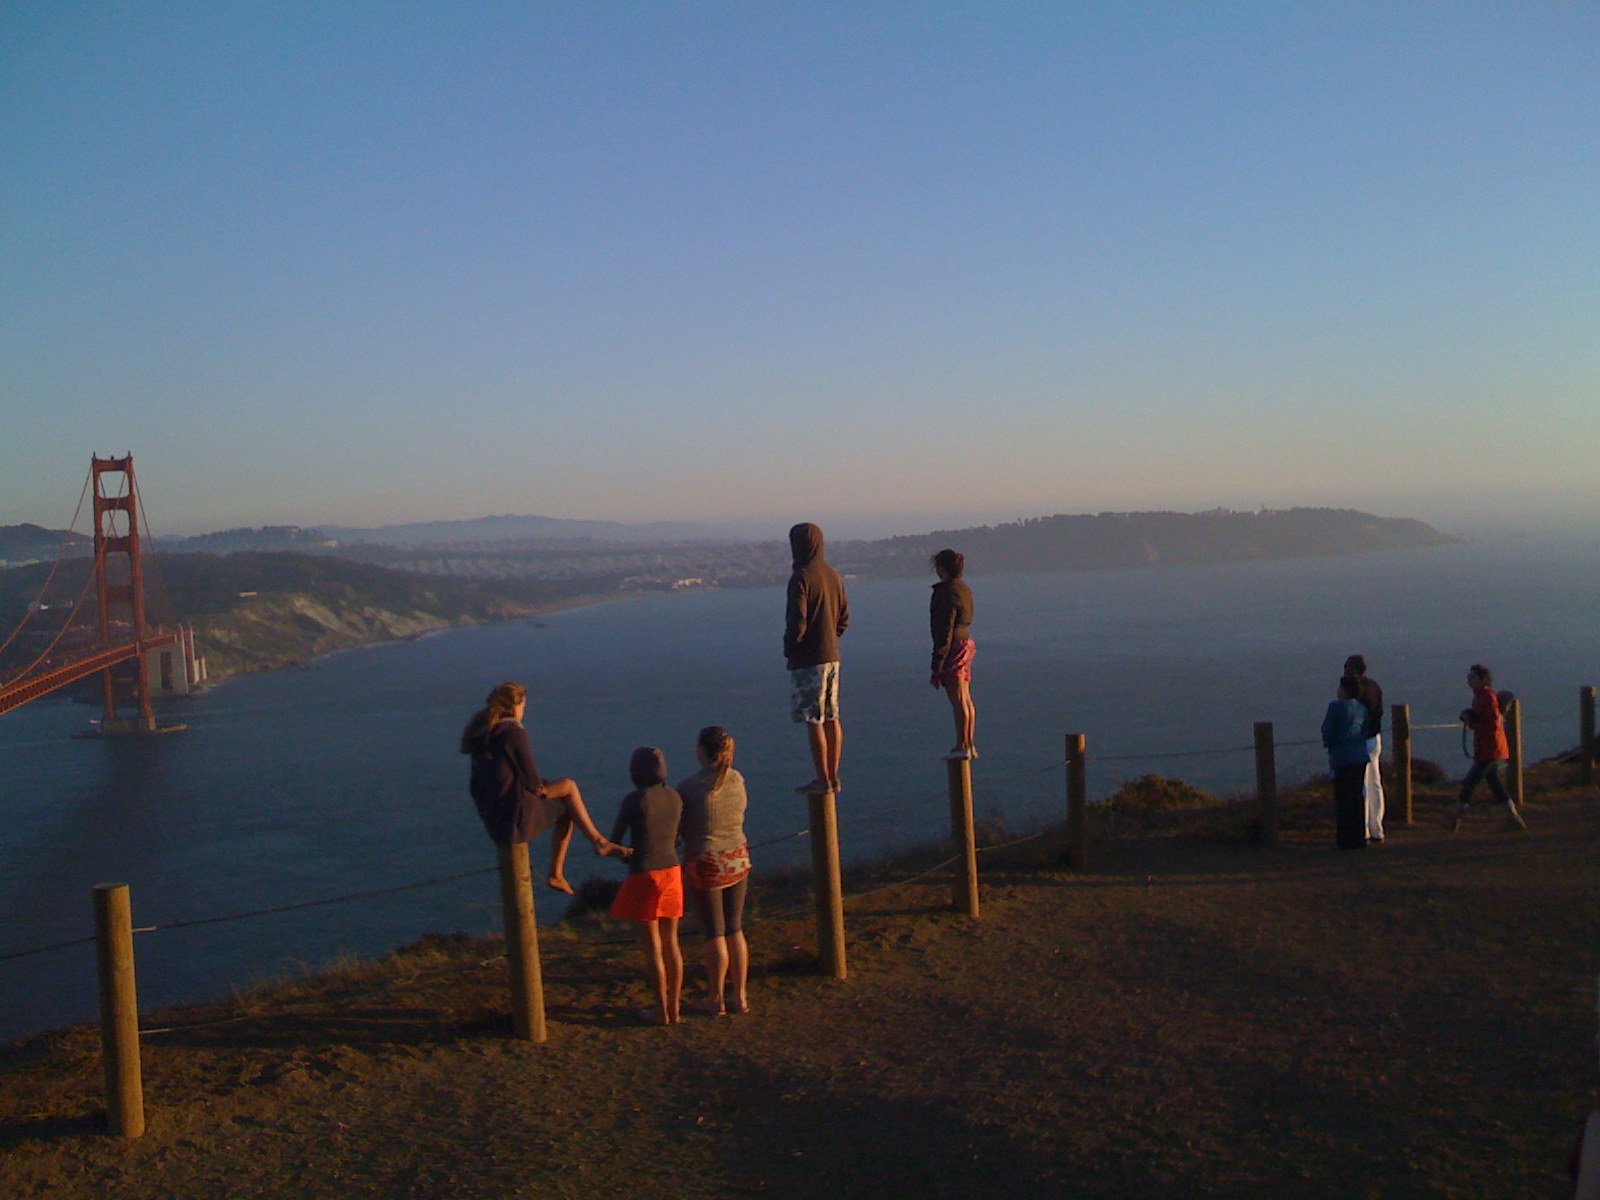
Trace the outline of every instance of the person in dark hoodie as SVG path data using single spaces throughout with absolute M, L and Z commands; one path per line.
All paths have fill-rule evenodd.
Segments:
M 812 795 L 840 790 L 839 772 L 842 750 L 842 725 L 839 713 L 840 638 L 849 624 L 848 604 L 842 577 L 823 557 L 824 534 L 815 523 L 799 523 L 788 531 L 794 565 L 788 584 L 783 648 L 791 678 L 792 715 L 795 722 L 806 725 L 814 769 L 812 781 L 795 790 Z
M 470 793 L 486 831 L 496 846 L 528 843 L 547 829 L 554 829 L 547 885 L 570 895 L 574 890 L 565 877 L 564 865 L 575 825 L 592 842 L 598 855 L 627 857 L 628 851 L 603 837 L 591 819 L 576 781 L 566 778 L 544 780 L 539 772 L 523 722 L 527 703 L 526 689 L 517 682 L 505 682 L 494 688 L 463 730 L 459 746 L 460 752 L 471 756 Z
M 641 1021 L 668 1026 L 679 1023 L 684 969 L 678 934 L 679 923 L 684 913 L 684 891 L 677 847 L 684 804 L 678 792 L 666 784 L 667 768 L 664 752 L 654 747 L 639 747 L 632 754 L 629 771 L 636 789 L 623 798 L 611 839 L 632 846 L 629 873 L 609 910 L 613 916 L 638 922 L 647 966 L 647 977 L 655 992 L 656 1006 L 637 1011 Z

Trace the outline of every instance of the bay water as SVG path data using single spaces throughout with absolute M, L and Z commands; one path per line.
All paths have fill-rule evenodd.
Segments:
M 161 926 L 388 888 L 494 866 L 495 858 L 466 794 L 466 760 L 455 751 L 461 725 L 495 683 L 514 678 L 530 687 L 527 725 L 543 773 L 575 776 L 604 830 L 628 788 L 627 761 L 635 745 L 661 745 L 675 779 L 692 773 L 695 731 L 713 721 L 733 731 L 752 800 L 747 827 L 759 870 L 807 862 L 805 799 L 792 790 L 812 775 L 803 732 L 790 721 L 781 641 L 783 591 L 779 587 L 645 594 L 531 620 L 467 629 L 330 656 L 307 667 L 233 679 L 161 713 L 188 730 L 157 738 L 72 740 L 94 711 L 57 697 L 0 717 L 0 1038 L 95 1016 L 93 945 L 5 957 L 92 933 L 91 888 L 102 881 L 130 884 L 135 925 L 159 927 L 135 938 L 142 1007 L 205 999 L 352 955 L 376 955 L 431 932 L 498 928 L 498 883 L 491 873 L 376 897 L 175 930 Z M 1391 703 L 1410 703 L 1416 724 L 1450 724 L 1467 701 L 1466 666 L 1483 660 L 1522 701 L 1529 761 L 1576 745 L 1579 685 L 1600 682 L 1600 543 L 1579 540 L 1447 547 L 1330 559 L 975 577 L 979 749 L 973 781 L 980 820 L 1019 834 L 1064 816 L 1063 734 L 1088 735 L 1091 798 L 1104 798 L 1122 781 L 1155 770 L 1227 794 L 1253 787 L 1252 723 L 1272 720 L 1279 743 L 1279 781 L 1292 782 L 1325 769 L 1317 729 L 1346 654 L 1363 653 Z M 838 808 L 845 860 L 865 861 L 948 836 L 943 754 L 953 739 L 947 700 L 928 685 L 927 579 L 850 580 L 852 625 L 843 643 L 844 788 Z M 1455 729 L 1419 732 L 1415 752 L 1459 775 L 1466 765 Z M 576 839 L 569 877 L 621 876 Z M 560 917 L 567 899 L 540 888 L 540 919 Z M 537 879 L 547 850 L 533 847 Z

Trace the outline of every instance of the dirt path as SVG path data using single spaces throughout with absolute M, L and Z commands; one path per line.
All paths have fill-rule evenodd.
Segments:
M 1594 1099 L 1600 806 L 1594 794 L 1548 787 L 1528 807 L 1530 833 L 1516 836 L 1483 811 L 1456 836 L 1443 833 L 1430 806 L 1382 851 L 1338 856 L 1325 821 L 1290 821 L 1277 852 L 1188 833 L 1103 844 L 1087 874 L 1062 870 L 1056 847 L 1041 841 L 985 866 L 984 919 L 975 924 L 948 912 L 944 877 L 872 894 L 849 904 L 851 979 L 838 984 L 813 975 L 811 922 L 767 918 L 751 928 L 756 964 L 752 1015 L 652 1030 L 630 1019 L 641 996 L 632 947 L 607 943 L 614 931 L 557 930 L 543 939 L 551 1037 L 543 1047 L 508 1040 L 503 968 L 491 946 L 441 939 L 380 966 L 263 999 L 257 1012 L 220 1026 L 225 1009 L 177 1015 L 186 1028 L 144 1039 L 149 1133 L 125 1145 L 96 1132 L 100 1070 L 90 1029 L 33 1041 L 0 1054 L 0 1195 L 8 1197 L 575 1197 L 713 1194 L 789 1197 L 1042 1195 L 1072 1197 L 1551 1197 L 1563 1195 L 1565 1152 Z

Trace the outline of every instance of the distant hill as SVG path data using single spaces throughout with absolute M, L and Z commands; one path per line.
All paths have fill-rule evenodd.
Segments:
M 1355 554 L 1372 551 L 1449 544 L 1457 540 L 1416 519 L 1381 517 L 1349 509 L 1297 508 L 1251 512 L 1220 510 L 1198 513 L 1152 512 L 1057 515 L 992 526 L 982 526 L 866 542 L 845 542 L 829 555 L 839 566 L 862 573 L 905 574 L 926 572 L 928 558 L 946 545 L 962 552 L 974 570 L 993 572 L 1171 565 Z
M 463 520 L 388 525 L 374 528 L 324 526 L 320 528 L 327 537 L 346 542 L 372 543 L 400 547 L 453 546 L 506 542 L 552 540 L 592 540 L 610 542 L 670 542 L 711 537 L 710 532 L 694 523 L 665 521 L 635 524 L 608 521 L 552 518 L 534 515 L 523 516 L 505 515 Z
M 337 543 L 321 530 L 290 526 L 266 526 L 258 528 L 238 528 L 182 538 L 163 538 L 156 544 L 159 551 L 177 553 L 207 553 L 226 554 L 240 552 L 254 552 L 267 553 L 285 551 L 304 553 L 325 553 L 336 549 Z
M 176 619 L 196 627 L 198 645 L 214 677 L 299 663 L 338 650 L 454 627 L 534 615 L 574 593 L 574 586 L 523 580 L 497 581 L 492 587 L 465 580 L 415 574 L 333 557 L 286 553 L 235 553 L 224 556 L 200 553 L 162 556 L 146 562 L 147 607 L 153 624 Z M 83 586 L 93 562 L 80 558 L 60 568 L 50 591 L 68 599 L 40 618 L 0 661 L 0 670 L 24 666 L 52 637 Z M 15 629 L 50 571 L 53 561 L 0 571 L 0 629 Z M 93 616 L 86 622 L 85 635 L 92 638 Z
M 44 561 L 55 561 L 64 543 L 68 546 L 69 554 L 92 553 L 93 535 L 76 534 L 63 530 L 52 530 L 32 524 L 25 524 L 0 526 L 0 565 Z

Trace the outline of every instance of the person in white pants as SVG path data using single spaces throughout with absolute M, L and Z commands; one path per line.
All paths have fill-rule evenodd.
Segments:
M 1366 675 L 1366 661 L 1362 655 L 1350 655 L 1345 662 L 1345 673 L 1358 679 L 1361 685 L 1359 699 L 1368 713 L 1364 729 L 1367 745 L 1368 761 L 1364 778 L 1364 793 L 1366 837 L 1369 842 L 1380 843 L 1384 840 L 1383 822 L 1385 810 L 1380 763 L 1382 747 L 1383 692 L 1377 682 Z

